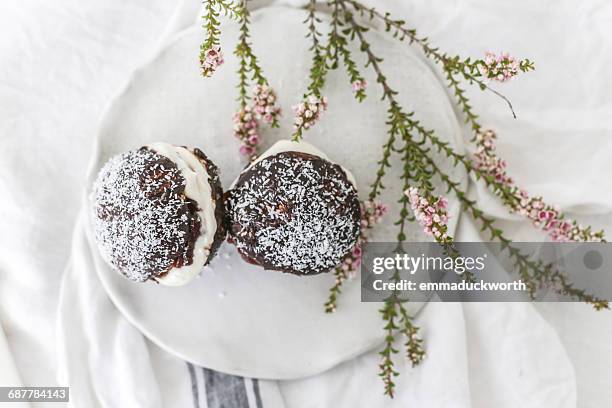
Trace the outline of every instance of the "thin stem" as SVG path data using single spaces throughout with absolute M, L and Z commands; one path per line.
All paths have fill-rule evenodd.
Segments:
M 394 378 L 400 374 L 394 369 L 393 355 L 398 353 L 398 350 L 393 347 L 394 335 L 399 328 L 396 323 L 397 313 L 396 306 L 397 302 L 394 300 L 387 300 L 380 311 L 383 319 L 386 323 L 384 327 L 385 333 L 385 346 L 379 353 L 382 358 L 378 368 L 380 368 L 379 375 L 382 379 L 385 389 L 384 393 L 393 399 L 395 390 Z
M 239 77 L 238 90 L 239 91 L 238 100 L 240 104 L 240 108 L 244 109 L 247 105 L 250 98 L 248 94 L 248 79 L 247 75 L 249 70 L 249 64 L 248 62 L 250 46 L 248 39 L 249 39 L 249 15 L 245 0 L 241 2 L 243 10 L 240 22 L 240 34 L 234 53 L 239 59 L 239 68 L 237 72 Z
M 481 125 L 477 122 L 478 115 L 473 112 L 473 109 L 468 99 L 465 95 L 465 90 L 461 88 L 461 87 L 454 74 L 452 71 L 446 70 L 445 73 L 449 86 L 452 90 L 456 98 L 457 102 L 459 106 L 462 110 L 465 116 L 465 120 L 470 126 L 472 130 L 475 136 L 481 129 Z
M 241 4 L 237 4 L 231 1 L 219 0 L 207 0 L 206 3 L 215 3 L 219 8 L 224 15 L 238 21 L 242 18 L 241 14 L 244 10 Z
M 313 52 L 313 59 L 310 71 L 310 77 L 311 81 L 308 87 L 309 93 L 319 97 L 321 96 L 321 91 L 325 83 L 327 68 L 326 62 L 327 60 L 328 50 L 326 46 L 322 45 L 320 40 L 321 34 L 317 29 L 317 23 L 322 22 L 316 15 L 316 0 L 310 0 L 308 7 L 308 16 L 305 21 L 308 27 L 308 32 L 307 37 L 311 38 L 312 44 L 310 48 Z
M 391 167 L 390 159 L 398 131 L 396 123 L 398 123 L 397 118 L 401 113 L 392 105 L 388 110 L 389 118 L 387 122 L 389 129 L 388 131 L 389 137 L 387 141 L 383 146 L 383 151 L 382 158 L 378 161 L 379 167 L 377 171 L 375 179 L 371 186 L 371 190 L 369 194 L 369 199 L 373 200 L 377 198 L 385 187 L 383 183 L 383 179 L 385 175 L 385 169 Z
M 411 363 L 413 367 L 421 363 L 425 357 L 426 353 L 423 347 L 423 340 L 419 336 L 419 328 L 413 324 L 413 318 L 408 313 L 403 303 L 399 302 L 399 313 L 401 318 L 400 322 L 401 326 L 400 332 L 405 336 L 405 342 L 404 344 L 406 352 L 406 356 Z
M 341 287 L 348 277 L 347 272 L 342 269 L 342 267 L 337 267 L 333 273 L 335 277 L 335 284 L 330 288 L 330 292 L 328 300 L 324 306 L 326 313 L 332 313 L 336 311 L 337 305 L 337 301 L 339 296 L 342 292 Z
M 322 22 L 316 15 L 316 0 L 310 0 L 307 7 L 308 13 L 307 17 L 303 22 L 307 25 L 308 31 L 306 37 L 311 39 L 312 43 L 310 49 L 313 53 L 313 57 L 309 75 L 310 82 L 303 97 L 304 100 L 301 105 L 304 109 L 302 111 L 296 112 L 296 116 L 301 116 L 307 112 L 309 116 L 297 117 L 294 126 L 294 131 L 291 138 L 292 141 L 300 141 L 303 137 L 303 132 L 311 127 L 318 119 L 322 111 L 326 109 L 327 103 L 327 99 L 321 96 L 321 92 L 324 86 L 328 69 L 327 62 L 330 53 L 329 48 L 329 44 L 325 46 L 321 44 L 321 34 L 317 29 L 317 23 Z
M 360 85 L 354 93 L 355 98 L 360 102 L 366 97 L 365 88 L 365 80 L 359 71 L 356 64 L 352 58 L 349 50 L 347 47 L 347 41 L 344 35 L 339 32 L 342 27 L 342 22 L 340 19 L 340 5 L 335 1 L 331 3 L 332 9 L 332 14 L 331 29 L 329 35 L 329 45 L 328 58 L 331 62 L 331 69 L 337 68 L 340 55 L 342 57 L 342 61 L 351 84 L 351 86 Z
M 406 28 L 404 20 L 390 18 L 390 13 L 382 13 L 373 7 L 368 7 L 355 0 L 340 0 L 347 2 L 357 11 L 362 15 L 367 15 L 371 19 L 375 17 L 383 21 L 385 25 L 386 31 L 395 30 L 394 35 L 401 41 L 408 38 L 410 44 L 417 44 L 422 50 L 425 55 L 441 65 L 448 77 L 448 73 L 459 73 L 472 83 L 477 83 L 482 90 L 488 90 L 506 102 L 514 118 L 517 118 L 514 109 L 509 99 L 499 92 L 490 87 L 483 81 L 477 78 L 471 73 L 466 71 L 467 68 L 465 63 L 462 64 L 454 63 L 459 61 L 459 56 L 450 57 L 448 54 L 440 52 L 438 47 L 431 46 L 427 37 L 419 37 L 414 29 Z M 458 83 L 449 80 L 449 84 L 453 89 L 455 95 L 462 92 L 458 90 Z
M 398 241 L 402 242 L 406 240 L 406 236 L 405 232 L 407 221 L 411 220 L 409 210 L 409 202 L 408 197 L 404 194 L 401 195 L 400 202 L 402 206 L 399 213 L 400 219 L 395 223 L 399 226 Z M 402 191 L 407 191 L 411 185 L 410 181 L 414 178 L 411 174 L 412 167 L 411 164 L 413 158 L 411 149 L 406 145 L 403 149 L 405 154 L 403 162 L 403 175 L 402 173 L 403 186 Z
M 215 8 L 216 0 L 210 0 L 205 2 L 204 13 L 203 17 L 204 23 L 202 27 L 205 28 L 206 36 L 205 40 L 200 47 L 200 61 L 203 61 L 206 57 L 205 52 L 214 46 L 219 45 L 219 38 L 221 34 L 220 28 L 219 13 Z

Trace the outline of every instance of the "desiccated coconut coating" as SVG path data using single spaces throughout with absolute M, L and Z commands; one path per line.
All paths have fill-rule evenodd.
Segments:
M 230 239 L 244 258 L 267 269 L 305 275 L 326 272 L 337 266 L 357 242 L 360 223 L 360 208 L 356 190 L 341 167 L 314 155 L 291 151 L 264 158 L 243 172 L 233 188 L 226 195 L 226 213 L 228 218 Z
M 115 269 L 131 280 L 140 282 L 161 277 L 172 269 L 192 264 L 194 245 L 200 233 L 201 221 L 197 213 L 198 204 L 185 196 L 185 180 L 175 162 L 144 147 L 138 150 L 120 154 L 110 159 L 101 170 L 92 190 L 94 225 L 94 234 L 103 258 Z M 219 203 L 222 194 L 215 167 L 196 149 L 198 158 L 206 163 L 211 174 L 211 185 Z M 219 227 L 224 224 L 219 216 Z

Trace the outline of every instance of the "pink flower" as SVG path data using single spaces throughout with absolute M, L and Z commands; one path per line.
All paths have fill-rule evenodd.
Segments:
M 251 156 L 255 151 L 255 149 L 251 146 L 246 145 L 242 145 L 239 150 L 241 155 L 247 156 Z
M 448 206 L 448 201 L 446 197 L 442 196 L 441 195 L 438 202 L 438 206 L 443 209 L 446 209 Z
M 367 86 L 368 85 L 366 80 L 364 79 L 360 79 L 362 80 L 357 80 L 352 83 L 352 91 L 356 93 L 362 90 L 365 90 Z
M 364 228 L 368 228 L 375 224 L 379 222 L 382 217 L 388 212 L 388 206 L 381 202 L 368 200 L 363 203 L 361 209 L 362 219 L 362 223 L 365 222 Z
M 254 145 L 260 144 L 259 143 L 259 136 L 256 134 L 251 134 L 248 139 L 249 144 Z
M 258 119 L 260 119 L 267 123 L 271 124 L 276 122 L 281 113 L 281 109 L 275 105 L 277 98 L 274 90 L 267 85 L 262 85 L 258 84 L 253 89 L 253 107 Z
M 259 124 L 252 112 L 252 108 L 247 105 L 236 113 L 233 118 L 234 124 L 234 136 L 241 141 L 241 145 L 239 151 L 241 155 L 246 156 L 250 159 L 253 159 L 256 151 L 256 147 L 259 143 L 260 139 L 258 134 L 259 130 Z
M 447 212 L 448 202 L 446 198 L 442 196 L 437 198 L 433 196 L 421 196 L 419 190 L 414 187 L 410 187 L 405 193 L 408 198 L 411 207 L 416 219 L 423 228 L 423 231 L 428 235 L 434 236 L 438 242 L 449 242 L 450 238 L 447 234 L 448 215 Z
M 208 77 L 212 76 L 214 73 L 224 62 L 223 54 L 219 45 L 214 45 L 213 47 L 203 52 L 203 56 L 200 60 L 202 71 L 203 76 Z
M 216 61 L 221 55 L 220 48 L 219 46 L 215 46 L 211 49 L 207 50 L 205 54 L 206 58 L 206 61 L 211 62 Z
M 325 96 L 319 98 L 313 95 L 306 97 L 306 101 L 300 103 L 292 107 L 295 116 L 293 130 L 297 132 L 299 131 L 308 129 L 314 125 L 320 118 L 323 112 L 327 111 L 328 102 Z
M 478 67 L 481 75 L 489 79 L 501 82 L 505 82 L 511 79 L 519 73 L 520 63 L 516 58 L 506 53 L 501 53 L 500 55 L 487 51 L 485 55 L 484 59 Z
M 555 215 L 552 211 L 540 211 L 538 215 L 539 220 L 542 221 L 552 220 Z
M 484 172 L 494 177 L 497 182 L 507 184 L 512 182 L 511 178 L 505 172 L 506 165 L 505 161 L 494 155 L 489 154 L 494 150 L 494 141 L 496 138 L 496 134 L 491 130 L 486 130 L 486 131 L 478 133 L 476 137 L 477 149 L 474 155 L 474 162 L 473 167 L 477 170 Z

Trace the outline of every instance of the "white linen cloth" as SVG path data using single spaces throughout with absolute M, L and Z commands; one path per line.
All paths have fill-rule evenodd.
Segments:
M 0 319 L 10 335 L 9 342 L 26 385 L 44 385 L 53 382 L 55 363 L 52 325 L 61 271 L 68 249 L 69 232 L 80 202 L 85 166 L 95 131 L 95 117 L 128 72 L 151 53 L 172 11 L 166 2 L 116 2 L 90 3 L 62 0 L 62 4 L 32 3 L 18 10 L 10 1 L 0 4 L 0 26 L 13 29 L 0 39 L 3 63 L 0 67 L 0 146 L 4 155 L 0 165 L 0 193 L 13 199 L 1 204 L 0 267 Z M 606 72 L 612 60 L 608 23 L 612 14 L 609 2 L 542 1 L 535 3 L 524 0 L 506 4 L 482 0 L 469 1 L 439 1 L 387 2 L 389 6 L 444 48 L 468 55 L 481 55 L 485 49 L 505 50 L 537 60 L 538 71 L 504 87 L 515 106 L 520 120 L 512 121 L 503 103 L 488 93 L 471 92 L 485 123 L 494 125 L 500 136 L 500 154 L 508 159 L 511 173 L 531 192 L 541 194 L 587 222 L 610 227 L 612 189 L 600 177 L 611 172 L 612 141 L 609 122 L 611 81 Z M 538 315 L 531 306 L 430 304 L 418 318 L 428 342 L 429 359 L 421 368 L 404 370 L 398 381 L 398 396 L 389 406 L 412 403 L 428 406 L 521 406 L 525 394 L 533 406 L 563 406 L 602 407 L 610 404 L 612 317 L 580 305 L 543 304 L 536 307 L 555 330 Z M 361 406 L 350 398 L 366 389 L 369 406 L 382 406 L 375 370 L 377 355 L 367 354 L 318 377 L 279 384 L 286 406 Z M 169 405 L 171 401 L 190 402 L 189 380 L 174 359 L 130 334 L 131 329 L 118 321 L 111 323 L 128 334 L 129 342 L 112 344 L 115 358 L 129 350 L 139 351 L 136 357 L 148 358 L 155 374 L 143 373 L 151 395 L 140 401 Z M 486 190 L 479 187 L 474 193 L 489 213 L 509 220 L 504 224 L 516 239 L 541 239 L 527 224 L 509 216 Z M 145 368 L 131 365 L 121 367 L 129 373 L 121 377 L 127 380 Z M 463 219 L 458 239 L 471 237 L 469 223 Z M 86 377 L 102 389 L 113 377 Z M 116 396 L 127 406 L 135 399 L 133 390 Z M 108 403 L 103 392 L 91 394 L 93 403 Z M 572 367 L 561 350 L 556 334 L 563 342 Z M 171 386 L 174 373 L 183 372 L 175 387 Z
M 70 250 L 70 239 L 78 211 L 87 167 L 102 110 L 119 87 L 125 83 L 131 72 L 153 52 L 177 5 L 173 2 L 133 0 L 88 1 L 84 0 L 35 1 L 9 0 L 0 3 L 0 151 L 0 318 L 24 385 L 31 386 L 57 385 L 57 366 L 55 332 L 60 283 Z
M 21 386 L 21 382 L 14 363 L 13 358 L 8 346 L 7 340 L 1 325 L 0 326 L 0 384 L 8 386 Z
M 0 386 L 9 387 L 18 387 L 22 386 L 22 383 L 14 363 L 12 354 L 8 346 L 7 340 L 1 325 L 0 326 Z M 27 408 L 28 404 L 14 403 L 4 403 L 2 407 L 13 408 L 20 406 Z

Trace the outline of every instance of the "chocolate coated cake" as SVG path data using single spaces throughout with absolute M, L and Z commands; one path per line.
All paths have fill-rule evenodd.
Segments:
M 294 149 L 287 152 L 273 146 L 274 154 L 265 155 L 245 170 L 226 194 L 226 209 L 230 242 L 234 243 L 243 258 L 266 269 L 292 273 L 300 275 L 311 275 L 329 271 L 338 265 L 357 242 L 360 224 L 360 207 L 356 189 L 351 178 L 342 167 L 314 154 L 294 150 L 299 143 L 282 142 L 285 149 Z M 312 152 L 313 148 L 309 145 L 307 151 Z
M 199 150 L 176 146 L 164 143 L 156 143 L 112 157 L 100 171 L 92 190 L 93 220 L 95 237 L 102 256 L 113 268 L 131 280 L 141 282 L 152 280 L 171 286 L 179 286 L 190 282 L 212 258 L 225 237 L 224 210 L 222 202 L 223 193 L 216 166 Z

